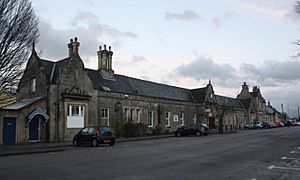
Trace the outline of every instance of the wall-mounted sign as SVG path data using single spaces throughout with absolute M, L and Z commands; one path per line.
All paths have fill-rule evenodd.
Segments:
M 174 122 L 178 122 L 179 120 L 178 115 L 173 115 L 173 120 Z

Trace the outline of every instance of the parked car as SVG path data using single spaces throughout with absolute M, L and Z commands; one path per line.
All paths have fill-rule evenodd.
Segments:
M 82 144 L 89 144 L 92 146 L 97 146 L 100 144 L 108 144 L 112 146 L 115 144 L 115 135 L 111 128 L 107 126 L 89 126 L 82 129 L 74 136 L 73 141 L 73 145 L 78 146 Z
M 292 125 L 295 126 L 300 126 L 300 122 L 296 121 L 294 121 Z
M 191 124 L 191 125 L 179 127 L 175 132 L 175 136 L 182 136 L 195 135 L 199 136 L 203 135 L 207 136 L 209 133 L 209 127 L 205 124 Z
M 270 122 L 271 128 L 276 128 L 278 126 L 274 123 L 276 122 Z
M 284 127 L 284 123 L 282 122 L 276 122 L 277 127 Z
M 258 122 L 259 121 L 254 121 L 254 122 L 247 124 L 244 125 L 244 129 L 259 129 L 263 128 L 262 123 Z
M 264 128 L 272 128 L 273 127 L 271 123 L 266 121 L 262 122 L 263 129 Z
M 265 122 L 262 122 L 263 129 L 264 128 L 275 128 L 278 126 L 273 122 L 264 121 Z

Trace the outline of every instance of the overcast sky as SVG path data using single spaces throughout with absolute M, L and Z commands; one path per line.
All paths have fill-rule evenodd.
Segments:
M 55 61 L 65 58 L 68 52 L 67 44 L 71 38 L 77 37 L 80 43 L 80 53 L 86 68 L 97 69 L 97 54 L 98 46 L 105 44 L 112 47 L 113 53 L 113 68 L 115 73 L 143 79 L 191 89 L 206 86 L 210 78 L 216 94 L 234 97 L 240 92 L 243 81 L 248 83 L 252 91 L 252 86 L 259 86 L 264 98 L 281 112 L 280 104 L 284 104 L 284 109 L 292 116 L 297 116 L 297 107 L 300 103 L 300 59 L 294 57 L 300 50 L 293 42 L 300 38 L 299 24 L 300 20 L 300 15 L 296 15 L 294 11 L 295 0 L 178 0 L 66 0 L 54 0 L 48 1 L 32 0 L 37 15 L 40 19 L 40 37 L 37 50 L 42 58 Z

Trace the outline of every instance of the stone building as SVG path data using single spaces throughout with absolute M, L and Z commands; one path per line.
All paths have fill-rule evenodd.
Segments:
M 218 106 L 219 131 L 221 132 L 232 131 L 236 131 L 242 129 L 246 123 L 247 115 L 247 110 L 239 100 L 235 98 L 226 97 L 217 95 L 216 97 Z
M 262 95 L 258 86 L 253 86 L 253 91 L 251 92 L 250 93 L 249 88 L 245 81 L 243 85 L 242 84 L 242 89 L 240 93 L 240 94 L 237 95 L 237 98 L 243 105 L 247 110 L 248 111 L 246 121 L 246 123 L 249 123 L 254 121 L 258 121 L 262 122 L 264 119 L 266 112 L 266 102 Z
M 266 107 L 266 111 L 265 118 L 264 120 L 268 122 L 284 122 L 284 118 L 283 118 L 282 114 L 273 107 L 271 105 L 269 100 L 268 103 Z
M 112 65 L 112 59 L 113 53 L 110 47 L 99 47 L 98 56 L 98 70 L 84 68 L 84 64 L 79 54 L 79 48 L 80 44 L 76 38 L 71 40 L 68 46 L 69 57 L 55 62 L 47 60 L 41 59 L 33 49 L 17 91 L 17 103 L 1 108 L 0 115 L 1 123 L 0 132 L 0 143 L 9 144 L 33 142 L 39 142 L 68 141 L 83 127 L 89 125 L 106 125 L 115 128 L 116 122 L 121 121 L 146 124 L 150 133 L 158 124 L 164 125 L 164 131 L 172 132 L 178 127 L 186 124 L 210 121 L 210 126 L 214 126 L 214 109 L 212 105 L 215 100 L 211 84 L 209 83 L 207 87 L 193 90 L 166 85 L 142 80 L 122 75 L 115 74 Z
M 253 92 L 249 94 L 248 87 L 245 83 L 239 96 L 235 99 L 215 95 L 212 85 L 210 81 L 206 87 L 194 89 L 181 88 L 116 74 L 113 69 L 113 53 L 111 47 L 99 46 L 98 57 L 98 69 L 86 69 L 79 53 L 80 44 L 76 38 L 69 41 L 68 48 L 68 57 L 55 62 L 39 58 L 33 47 L 33 49 L 17 91 L 17 102 L 13 104 L 0 109 L 0 144 L 10 144 L 34 142 L 50 142 L 69 141 L 82 127 L 90 125 L 102 125 L 109 126 L 115 129 L 118 121 L 146 124 L 149 134 L 159 124 L 163 126 L 163 132 L 173 132 L 180 126 L 193 123 L 207 123 L 211 129 L 223 131 L 238 129 L 246 122 L 263 117 L 265 108 L 263 99 L 258 88 L 254 88 Z

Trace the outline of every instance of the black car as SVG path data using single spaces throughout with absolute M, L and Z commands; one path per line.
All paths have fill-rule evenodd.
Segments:
M 89 126 L 82 129 L 74 136 L 73 141 L 73 145 L 78 146 L 82 144 L 85 144 L 90 143 L 91 146 L 97 146 L 100 144 L 108 144 L 112 146 L 115 144 L 115 136 L 113 131 L 107 126 Z
M 177 130 L 175 132 L 175 136 L 182 136 L 195 135 L 199 136 L 203 135 L 207 136 L 209 132 L 209 129 L 207 125 L 205 124 L 192 124 L 188 126 L 184 126 L 177 128 Z
M 264 128 L 273 128 L 272 124 L 269 122 L 266 121 L 262 122 L 263 129 Z

